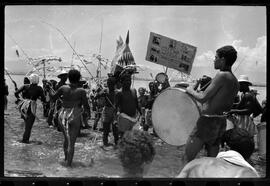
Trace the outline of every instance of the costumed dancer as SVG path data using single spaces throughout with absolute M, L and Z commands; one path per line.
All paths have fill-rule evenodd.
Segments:
M 96 93 L 94 97 L 95 109 L 95 117 L 93 126 L 93 130 L 97 130 L 97 127 L 100 120 L 101 119 L 102 111 L 103 108 L 105 103 L 105 98 L 103 97 L 98 96 L 101 92 L 103 88 L 102 87 L 101 85 L 98 85 L 98 87 L 96 91 Z M 100 127 L 99 130 L 102 131 L 103 129 L 103 127 Z
M 116 95 L 115 90 L 115 85 L 116 81 L 114 77 L 109 77 L 107 80 L 107 84 L 108 88 L 102 90 L 97 96 L 100 97 L 104 97 L 105 99 L 104 106 L 102 111 L 102 115 L 103 133 L 103 144 L 104 146 L 108 146 L 110 145 L 108 142 L 108 136 L 111 129 L 112 129 L 114 140 L 115 145 L 117 145 L 119 136 L 118 135 L 118 129 L 115 122 L 116 118 L 115 96 Z
M 137 120 L 137 112 L 141 113 L 139 108 L 137 94 L 136 89 L 132 88 L 131 87 L 131 76 L 129 73 L 125 73 L 120 77 L 120 81 L 122 85 L 122 90 L 116 93 L 116 107 L 118 110 L 118 118 L 117 120 L 119 133 L 120 137 L 122 137 L 125 131 L 132 130 L 133 126 L 136 124 Z
M 79 134 L 82 120 L 81 121 L 81 116 L 84 110 L 88 111 L 88 115 L 90 115 L 90 107 L 88 103 L 86 95 L 86 91 L 82 88 L 81 89 L 79 84 L 81 76 L 80 71 L 73 69 L 68 72 L 68 77 L 70 84 L 61 86 L 56 92 L 55 95 L 51 90 L 50 93 L 53 100 L 55 100 L 62 96 L 62 106 L 59 112 L 58 119 L 59 125 L 64 136 L 64 142 L 63 147 L 65 156 L 65 160 L 67 164 L 67 166 L 71 166 L 74 154 L 74 147 L 76 139 Z
M 36 102 L 38 98 L 40 98 L 42 102 L 46 102 L 46 100 L 42 87 L 38 85 L 39 81 L 39 76 L 36 74 L 31 74 L 29 77 L 31 84 L 26 84 L 21 87 L 15 92 L 15 95 L 18 99 L 21 92 L 24 92 L 24 99 L 23 99 L 18 103 L 18 107 L 23 119 L 24 119 L 25 125 L 25 130 L 23 136 L 22 143 L 29 143 L 29 139 L 31 134 L 31 130 L 33 125 L 36 118 L 36 112 L 37 104 Z
M 54 128 L 55 126 L 60 133 L 60 129 L 58 123 L 58 114 L 61 107 L 62 101 L 60 96 L 59 99 L 52 101 L 54 102 L 53 107 L 50 108 L 53 109 L 50 114 L 47 121 L 48 121 L 49 126 L 53 125 L 54 123 Z M 61 86 L 66 85 L 66 82 L 68 77 L 68 73 L 64 70 L 62 70 L 57 77 L 61 80 L 56 84 L 55 90 L 57 91 Z

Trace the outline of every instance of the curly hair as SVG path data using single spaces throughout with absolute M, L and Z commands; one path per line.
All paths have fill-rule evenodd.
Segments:
M 216 50 L 216 52 L 220 58 L 224 57 L 226 61 L 226 64 L 230 66 L 232 66 L 236 60 L 237 58 L 237 52 L 233 46 L 227 45 L 229 46 L 224 46 Z
M 221 143 L 223 147 L 225 142 L 231 148 L 229 149 L 234 150 L 236 151 L 242 155 L 244 159 L 249 159 L 252 154 L 254 150 L 254 141 L 253 137 L 249 134 L 247 130 L 240 128 L 234 128 L 226 131 L 223 135 L 221 139 Z
M 129 172 L 132 174 L 141 173 L 143 172 L 143 164 L 152 162 L 153 158 L 154 158 L 155 152 L 154 146 L 150 136 L 147 132 L 138 130 L 132 130 L 130 131 L 126 131 L 121 140 L 119 143 L 119 157 L 123 167 Z

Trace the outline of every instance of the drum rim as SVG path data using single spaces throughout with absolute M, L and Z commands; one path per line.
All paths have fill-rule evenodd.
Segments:
M 164 83 L 166 79 L 167 75 L 166 73 L 162 72 L 161 72 L 157 74 L 155 78 L 156 81 L 160 83 Z M 161 75 L 163 75 L 165 78 L 164 82 L 161 82 L 157 80 L 157 77 Z
M 172 87 L 170 87 L 166 89 L 159 94 L 156 98 L 153 104 L 151 109 L 151 113 L 153 113 L 153 108 L 157 98 L 158 98 L 158 96 L 162 94 L 166 91 L 171 90 L 179 90 L 187 94 L 186 95 L 188 95 L 188 96 L 192 101 L 195 105 L 198 111 L 199 117 L 201 116 L 201 110 L 200 110 L 198 105 L 194 98 L 190 95 L 186 93 L 186 90 L 182 88 Z M 166 141 L 159 136 L 158 136 L 162 141 L 170 145 L 175 146 L 181 146 L 183 145 L 179 145 L 171 144 Z M 151 114 L 151 117 L 153 128 L 156 128 L 153 126 L 155 126 L 153 122 L 153 114 Z M 193 125 L 196 126 L 196 124 Z
M 165 91 L 172 90 L 179 90 L 187 94 L 185 95 L 188 95 L 189 99 L 190 97 L 192 101 L 195 105 L 198 111 L 200 116 L 201 116 L 201 111 L 195 99 L 196 98 L 194 98 L 190 95 L 186 93 L 186 90 L 182 88 L 173 87 L 169 87 L 167 88 L 161 92 L 160 93 L 155 99 L 155 100 L 151 108 L 152 111 L 156 100 L 158 97 L 159 96 L 162 94 L 164 94 Z M 152 119 L 152 116 L 151 117 Z

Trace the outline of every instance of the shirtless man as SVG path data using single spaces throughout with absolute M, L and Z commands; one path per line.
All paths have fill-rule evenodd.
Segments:
M 240 178 L 259 177 L 257 172 L 247 161 L 253 153 L 254 149 L 254 141 L 249 134 L 245 129 L 238 128 L 234 128 L 226 131 L 222 137 L 222 144 L 225 148 L 225 152 L 221 152 L 215 157 L 205 157 L 193 160 L 186 165 L 177 177 L 180 178 Z
M 220 138 L 225 131 L 226 127 L 226 117 L 223 116 L 223 113 L 229 111 L 232 106 L 239 89 L 239 84 L 236 77 L 232 74 L 231 68 L 237 58 L 237 51 L 231 46 L 224 46 L 217 50 L 214 62 L 214 68 L 220 70 L 212 80 L 209 86 L 203 91 L 199 92 L 195 91 L 193 86 L 187 87 L 187 93 L 193 97 L 199 102 L 202 103 L 201 115 L 196 124 L 186 144 L 185 153 L 183 157 L 183 162 L 184 164 L 194 159 L 199 151 L 202 149 L 204 144 L 207 152 L 207 156 L 214 157 L 218 154 L 219 150 Z
M 123 75 L 120 80 L 122 85 L 122 91 L 118 92 L 116 95 L 116 109 L 117 107 L 119 113 L 118 118 L 118 125 L 120 137 L 122 137 L 123 133 L 128 130 L 131 130 L 136 123 L 137 119 L 136 120 L 137 112 L 138 110 L 140 113 L 137 96 L 136 89 L 130 87 L 131 85 L 131 75 Z
M 31 74 L 29 78 L 31 83 L 32 84 L 25 84 L 18 89 L 15 93 L 15 98 L 19 99 L 19 94 L 23 92 L 23 99 L 20 99 L 21 100 L 18 104 L 18 107 L 21 114 L 21 116 L 24 120 L 25 124 L 25 130 L 23 136 L 22 143 L 29 143 L 29 140 L 34 122 L 36 118 L 36 112 L 37 104 L 36 102 L 38 98 L 45 104 L 46 100 L 42 87 L 38 85 L 39 81 L 39 76 L 36 74 Z
M 82 106 L 87 111 L 88 116 L 90 116 L 90 107 L 86 96 L 86 92 L 83 88 L 79 88 L 79 83 L 81 76 L 80 72 L 76 70 L 70 70 L 68 73 L 68 78 L 71 84 L 61 86 L 54 95 L 52 91 L 50 93 L 53 100 L 57 100 L 61 96 L 63 101 L 58 118 L 61 129 L 64 135 L 64 143 L 63 145 L 65 157 L 65 161 L 67 161 L 67 166 L 71 166 L 72 161 L 74 153 L 74 146 L 78 135 L 80 130 L 81 122 L 81 115 L 83 112 Z

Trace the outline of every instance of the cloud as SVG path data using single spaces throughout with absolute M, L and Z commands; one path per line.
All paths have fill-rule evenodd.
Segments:
M 234 40 L 231 44 L 237 50 L 238 54 L 237 60 L 233 66 L 232 71 L 236 74 L 237 78 L 240 74 L 245 74 L 249 76 L 251 80 L 255 81 L 256 82 L 265 82 L 266 80 L 266 36 L 262 36 L 258 38 L 257 37 L 256 43 L 254 47 L 246 46 L 243 45 L 243 41 L 241 40 Z M 200 71 L 205 68 L 203 67 L 209 67 L 208 72 L 209 70 L 209 74 L 213 70 L 211 64 L 212 63 L 214 59 L 215 53 L 214 51 L 209 50 L 196 57 L 194 61 L 193 67 L 197 68 L 198 66 L 201 70 Z M 195 71 L 196 69 L 192 70 Z
M 242 46 L 242 42 L 241 40 L 237 40 L 232 43 L 232 44 L 236 49 L 238 52 L 238 59 L 235 65 L 242 69 L 243 71 L 247 71 L 251 69 L 261 71 L 265 71 L 266 67 L 266 36 L 262 36 L 262 37 L 257 38 L 256 44 L 254 48 L 252 48 L 248 46 Z
M 210 63 L 211 65 L 214 59 L 215 55 L 215 53 L 214 52 L 209 50 L 209 51 L 206 52 L 195 58 L 194 63 L 193 65 L 196 66 L 203 66 L 205 67 L 210 66 Z

